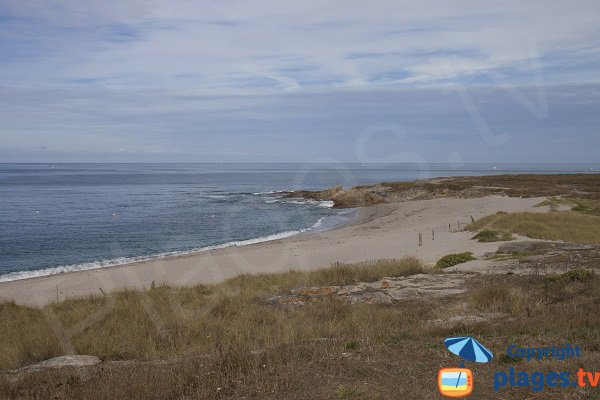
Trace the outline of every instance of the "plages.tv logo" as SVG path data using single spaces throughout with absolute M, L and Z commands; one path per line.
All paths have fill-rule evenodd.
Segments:
M 441 394 L 446 397 L 456 398 L 465 397 L 472 393 L 474 384 L 472 371 L 465 367 L 465 361 L 469 361 L 479 363 L 487 363 L 493 358 L 493 354 L 473 337 L 468 336 L 466 337 L 454 337 L 445 339 L 444 344 L 450 352 L 461 357 L 461 363 L 459 368 L 444 368 L 438 371 L 438 388 Z

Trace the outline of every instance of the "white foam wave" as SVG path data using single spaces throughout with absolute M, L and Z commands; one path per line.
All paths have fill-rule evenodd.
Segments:
M 285 191 L 267 191 L 265 192 L 257 192 L 253 193 L 253 195 L 260 196 L 270 195 L 277 194 L 288 193 Z
M 287 231 L 245 240 L 228 242 L 226 243 L 183 251 L 173 252 L 168 252 L 151 256 L 124 257 L 101 261 L 61 266 L 31 271 L 21 271 L 0 275 L 0 282 L 4 282 L 25 279 L 47 276 L 69 272 L 90 270 L 123 265 L 133 263 L 146 261 L 163 259 L 169 257 L 181 256 L 205 251 L 231 247 L 243 246 L 285 238 L 312 230 L 319 230 L 323 224 L 325 217 L 318 220 L 312 227 L 298 230 Z M 319 201 L 310 199 L 274 197 L 264 201 L 267 203 L 278 203 L 304 205 L 310 205 L 327 208 L 331 208 L 335 205 L 333 201 Z M 265 192 L 252 193 L 255 195 L 271 196 L 288 192 L 282 191 L 271 191 Z M 213 194 L 206 196 L 215 199 L 221 199 L 230 198 L 233 194 Z
M 335 204 L 334 201 L 320 201 L 319 204 L 319 206 L 327 208 L 333 208 Z
M 324 221 L 326 217 L 322 217 L 309 229 L 318 229 L 323 225 L 323 221 Z
M 335 205 L 333 201 L 319 201 L 311 199 L 302 199 L 292 198 L 288 199 L 282 198 L 274 198 L 276 199 L 271 199 L 264 201 L 269 204 L 276 203 L 284 204 L 307 205 L 312 205 L 327 208 L 331 208 Z
M 91 270 L 128 264 L 139 262 L 164 259 L 163 258 L 187 255 L 212 250 L 232 247 L 245 246 L 265 242 L 286 238 L 292 236 L 309 231 L 322 222 L 322 217 L 313 227 L 296 230 L 286 231 L 260 237 L 239 241 L 235 241 L 183 251 L 161 253 L 161 254 L 150 256 L 124 257 L 101 261 L 61 266 L 31 271 L 22 271 L 9 273 L 4 275 L 0 275 L 0 282 L 5 282 L 46 276 L 70 272 Z

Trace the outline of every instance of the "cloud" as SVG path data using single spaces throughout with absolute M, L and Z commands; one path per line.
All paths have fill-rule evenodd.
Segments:
M 564 62 L 574 67 L 580 62 L 599 62 L 597 18 L 600 11 L 600 3 L 589 1 L 564 2 L 516 1 L 489 3 L 469 1 L 447 2 L 431 1 L 419 2 L 382 0 L 372 3 L 340 1 L 264 1 L 258 5 L 239 0 L 220 2 L 172 0 L 28 1 L 7 0 L 2 31 L 5 68 L 0 77 L 5 82 L 49 84 L 93 82 L 114 87 L 180 87 L 212 92 L 280 91 L 342 88 L 456 82 L 463 83 L 470 78 L 484 76 L 493 81 L 496 75 L 531 69 L 530 59 L 539 59 L 538 69 L 548 72 L 552 81 L 587 81 L 586 71 L 570 74 L 548 68 Z M 21 38 L 18 48 L 6 42 L 15 35 Z M 28 58 L 23 60 L 23 48 L 29 48 Z M 387 76 L 402 76 L 402 79 L 378 79 Z
M 540 115 L 529 103 L 538 105 L 538 87 L 511 88 L 520 95 L 502 88 L 484 87 L 466 89 L 468 97 L 455 90 L 432 88 L 353 90 L 308 93 L 301 91 L 277 94 L 215 96 L 182 94 L 177 90 L 127 90 L 74 88 L 54 89 L 28 89 L 0 88 L 1 158 L 4 162 L 19 160 L 105 161 L 304 162 L 320 159 L 360 162 L 383 160 L 407 161 L 407 154 L 417 155 L 427 162 L 442 162 L 459 157 L 470 162 L 533 161 L 544 162 L 597 162 L 600 95 L 600 84 L 547 86 L 543 97 L 549 109 L 546 115 Z M 506 133 L 510 136 L 508 141 L 499 142 L 488 139 Z M 480 115 L 480 121 L 472 118 L 473 109 Z M 399 129 L 379 129 L 382 125 Z
M 115 0 L 3 0 L 0 14 L 0 155 L 2 160 L 43 160 L 248 161 L 307 161 L 318 158 L 360 162 L 358 154 L 395 159 L 402 147 L 431 161 L 473 160 L 486 154 L 486 160 L 594 160 L 595 156 L 600 54 L 600 32 L 597 27 L 600 4 L 596 1 L 521 1 L 483 2 L 470 0 L 417 2 L 380 0 L 368 3 L 352 0 L 261 1 Z M 400 125 L 407 135 L 374 134 L 364 150 L 355 149 L 362 132 L 385 121 Z M 496 135 L 508 132 L 510 142 L 490 147 L 480 132 Z

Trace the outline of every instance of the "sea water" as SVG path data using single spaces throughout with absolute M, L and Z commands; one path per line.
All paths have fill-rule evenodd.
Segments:
M 403 181 L 441 176 L 474 175 L 533 172 L 539 173 L 600 171 L 600 165 L 509 165 L 473 164 L 461 165 L 299 164 L 0 164 L 0 281 L 19 279 L 68 271 L 95 268 L 222 247 L 244 245 L 291 236 L 300 233 L 328 229 L 348 221 L 353 215 L 352 211 L 332 208 L 333 203 L 281 198 L 280 192 L 301 189 L 322 189 L 339 185 L 346 187 L 384 181 Z

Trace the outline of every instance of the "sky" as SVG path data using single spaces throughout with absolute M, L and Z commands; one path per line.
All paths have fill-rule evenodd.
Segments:
M 569 162 L 600 163 L 600 1 L 410 1 L 402 0 L 346 1 L 229 0 L 217 1 L 161 0 L 0 0 L 0 162 L 353 162 L 370 163 Z

